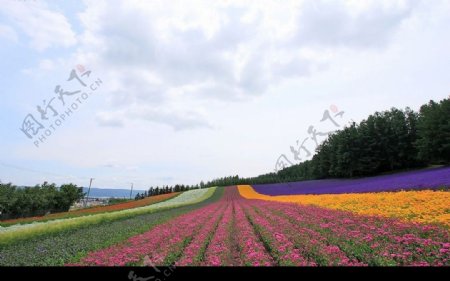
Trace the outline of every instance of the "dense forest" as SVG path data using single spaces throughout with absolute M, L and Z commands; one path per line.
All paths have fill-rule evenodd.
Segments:
M 237 176 L 233 176 L 216 179 L 206 183 L 206 186 L 221 186 L 241 184 L 255 184 L 285 182 L 330 178 L 346 178 L 368 176 L 404 169 L 417 168 L 435 164 L 450 164 L 450 99 L 444 99 L 438 103 L 431 101 L 421 107 L 419 113 L 407 108 L 403 110 L 394 108 L 383 112 L 376 112 L 358 124 L 354 123 L 331 135 L 318 147 L 312 159 L 299 164 L 288 167 L 275 173 L 270 173 L 250 178 L 241 178 Z
M 4 184 L 0 183 L 0 219 L 9 219 L 21 217 L 38 216 L 50 213 L 68 211 L 73 203 L 81 199 L 84 195 L 81 187 L 71 184 L 66 184 L 58 187 L 54 184 L 48 184 L 46 181 L 44 184 L 33 187 L 25 187 L 21 188 L 14 186 L 11 184 Z

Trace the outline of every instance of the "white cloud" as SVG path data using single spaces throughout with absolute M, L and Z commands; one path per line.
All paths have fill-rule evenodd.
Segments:
M 203 116 L 198 112 L 207 109 L 202 105 L 189 109 L 181 109 L 175 113 L 169 113 L 167 109 L 179 93 L 192 99 L 202 100 L 206 99 L 228 101 L 244 99 L 264 94 L 270 84 L 284 77 L 303 76 L 309 74 L 311 61 L 296 54 L 289 54 L 288 60 L 280 61 L 277 54 L 284 51 L 277 48 L 278 33 L 266 34 L 264 13 L 270 12 L 261 10 L 263 6 L 256 5 L 250 6 L 234 4 L 202 2 L 180 9 L 178 4 L 184 3 L 175 1 L 169 6 L 163 0 L 150 3 L 141 1 L 127 2 L 118 2 L 106 5 L 103 1 L 86 1 L 87 9 L 79 16 L 86 29 L 81 41 L 83 45 L 78 52 L 81 57 L 89 57 L 92 63 L 102 70 L 108 72 L 109 77 L 114 80 L 114 86 L 109 93 L 110 106 L 123 109 L 139 106 L 147 108 L 145 114 L 131 114 L 124 116 L 163 123 L 171 126 L 177 130 L 211 126 L 206 122 L 199 119 Z M 255 13 L 264 17 L 251 16 Z
M 203 115 L 194 113 L 208 108 L 202 105 L 192 109 L 179 111 L 175 114 L 165 113 L 174 97 L 173 92 L 180 92 L 191 99 L 234 101 L 251 98 L 265 94 L 270 86 L 287 79 L 296 79 L 309 76 L 314 72 L 325 68 L 328 61 L 323 59 L 334 54 L 328 50 L 344 45 L 348 47 L 369 48 L 386 46 L 392 34 L 410 13 L 415 2 L 393 1 L 369 1 L 362 4 L 357 1 L 291 1 L 280 3 L 276 1 L 251 2 L 229 1 L 208 2 L 198 1 L 187 6 L 183 1 L 154 1 L 150 2 L 140 1 L 85 1 L 86 10 L 79 15 L 85 29 L 78 52 L 80 58 L 89 58 L 89 63 L 94 64 L 115 81 L 110 90 L 108 99 L 112 107 L 130 111 L 132 107 L 152 108 L 144 114 L 127 114 L 122 118 L 136 118 L 167 124 L 178 130 L 184 128 L 211 127 L 199 119 Z M 318 43 L 323 49 L 314 48 Z
M 96 118 L 97 122 L 100 126 L 109 127 L 123 127 L 124 125 L 122 119 L 114 115 L 109 112 L 101 112 L 96 115 Z
M 0 38 L 2 38 L 13 42 L 17 42 L 18 40 L 18 36 L 15 30 L 11 27 L 7 25 L 1 24 L 0 25 Z
M 51 47 L 68 47 L 73 46 L 76 42 L 76 37 L 74 32 L 72 31 L 71 26 L 67 19 L 63 14 L 49 9 L 46 4 L 40 1 L 4 1 L 0 12 L 16 26 L 22 30 L 30 39 L 30 45 L 39 51 L 42 51 Z
M 150 121 L 159 123 L 171 126 L 176 130 L 181 130 L 199 128 L 213 128 L 211 124 L 207 121 L 205 117 L 195 111 L 191 111 L 187 110 L 181 111 L 175 109 L 144 107 L 132 108 L 127 112 L 127 116 L 134 119 L 138 119 Z
M 21 72 L 31 77 L 33 77 L 37 79 L 49 79 L 49 76 L 53 73 L 60 71 L 62 69 L 67 68 L 67 63 L 66 59 L 59 58 L 57 59 L 52 59 L 42 58 L 44 59 L 39 59 L 37 65 L 36 65 L 32 67 L 28 67 L 21 70 Z
M 331 47 L 342 46 L 371 48 L 385 46 L 388 42 L 391 36 L 397 29 L 405 19 L 409 17 L 418 1 L 338 1 L 316 0 L 314 1 L 305 1 L 300 10 L 297 25 L 295 40 L 295 44 L 316 44 L 320 46 Z

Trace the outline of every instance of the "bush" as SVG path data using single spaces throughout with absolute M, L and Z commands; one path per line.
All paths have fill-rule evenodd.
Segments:
M 68 211 L 71 205 L 84 197 L 82 188 L 72 184 L 61 185 L 58 189 L 55 184 L 49 184 L 45 182 L 41 185 L 37 185 L 34 187 L 29 187 L 19 188 L 9 183 L 7 184 L 0 184 L 0 219 L 10 219 L 34 216 L 41 216 L 50 213 L 57 212 Z

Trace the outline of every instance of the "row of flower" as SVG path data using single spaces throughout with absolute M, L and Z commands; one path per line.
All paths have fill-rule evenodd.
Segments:
M 447 230 L 438 226 L 434 226 L 403 222 L 399 220 L 370 216 L 361 216 L 346 212 L 296 204 L 244 199 L 236 187 L 227 187 L 223 199 L 201 209 L 185 214 L 116 245 L 89 254 L 78 263 L 68 265 L 106 265 L 113 266 L 136 265 L 202 265 L 207 266 L 230 265 L 248 265 L 255 266 L 268 265 L 313 266 L 343 265 L 349 266 L 386 265 L 434 265 L 438 266 L 450 264 L 450 237 Z
M 209 188 L 207 189 L 202 189 L 186 191 L 171 199 L 147 206 L 111 212 L 83 216 L 73 218 L 59 219 L 43 222 L 37 222 L 26 224 L 17 224 L 12 226 L 0 228 L 0 245 L 10 244 L 19 240 L 23 240 L 38 236 L 86 226 L 114 220 L 127 218 L 139 215 L 158 211 L 173 208 L 197 203 L 207 199 L 213 195 L 215 191 L 215 188 Z
M 434 191 L 430 190 L 368 193 L 340 194 L 306 195 L 289 195 L 271 196 L 258 193 L 250 186 L 243 186 L 239 186 L 239 191 L 242 196 L 249 199 L 259 199 L 268 201 L 298 203 L 308 205 L 314 205 L 332 209 L 348 211 L 358 214 L 365 215 L 377 215 L 387 217 L 399 218 L 403 220 L 428 224 L 441 224 L 450 227 L 450 192 L 446 191 Z
M 175 191 L 174 193 L 164 194 L 155 196 L 147 197 L 143 199 L 139 200 L 134 200 L 127 202 L 104 206 L 99 206 L 88 208 L 80 209 L 72 211 L 51 214 L 44 216 L 36 217 L 20 218 L 16 219 L 6 220 L 0 222 L 3 227 L 12 225 L 17 224 L 22 224 L 35 222 L 40 221 L 48 221 L 57 219 L 70 218 L 94 214 L 116 211 L 141 207 L 153 204 L 167 200 L 175 197 L 181 193 Z
M 274 196 L 281 195 L 332 194 L 358 193 L 375 192 L 390 192 L 404 190 L 419 190 L 430 189 L 434 190 L 450 188 L 450 166 L 445 167 L 432 168 L 378 176 L 353 179 L 333 179 L 315 180 L 283 183 L 254 185 L 255 190 L 259 193 Z

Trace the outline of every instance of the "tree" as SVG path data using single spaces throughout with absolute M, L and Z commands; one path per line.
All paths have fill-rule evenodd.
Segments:
M 60 199 L 58 201 L 58 209 L 62 211 L 68 211 L 72 205 L 74 203 L 82 199 L 85 195 L 83 191 L 82 187 L 77 187 L 76 185 L 72 184 L 65 184 L 60 187 L 59 192 Z
M 0 216 L 11 213 L 13 209 L 13 206 L 15 206 L 17 201 L 18 200 L 16 187 L 14 186 L 10 183 L 6 184 L 0 184 Z
M 427 104 L 420 107 L 419 120 L 417 124 L 418 138 L 416 142 L 416 146 L 418 150 L 418 155 L 419 159 L 425 162 L 435 164 L 441 164 L 450 163 L 450 99 L 446 99 L 438 103 L 431 101 Z
M 58 188 L 55 184 L 50 184 L 45 181 L 42 185 L 38 185 L 31 187 L 18 188 L 10 184 L 0 184 L 0 218 L 4 219 L 44 215 L 48 213 L 63 211 L 68 211 L 73 203 L 81 199 L 84 195 L 82 189 L 72 184 L 63 185 Z

